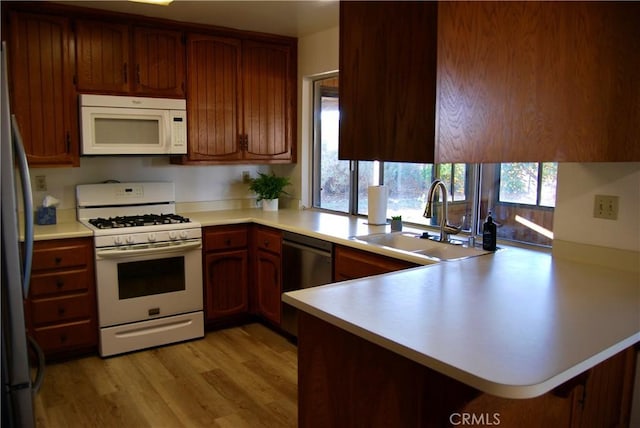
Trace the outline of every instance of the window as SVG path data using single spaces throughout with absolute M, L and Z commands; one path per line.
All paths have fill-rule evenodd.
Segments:
M 490 210 L 497 225 L 497 238 L 548 246 L 552 244 L 553 213 L 555 204 L 557 176 L 557 163 L 504 163 L 500 164 L 481 164 L 481 196 L 479 210 L 478 234 L 482 224 Z
M 339 119 L 338 96 L 338 76 L 314 81 L 314 130 L 313 195 L 313 205 L 320 208 L 344 212 L 350 212 L 350 190 L 351 186 L 350 169 L 350 161 L 338 160 L 338 129 Z
M 387 216 L 401 215 L 404 222 L 427 226 L 438 226 L 441 201 L 436 208 L 434 217 L 427 219 L 423 217 L 429 187 L 435 178 L 439 178 L 446 184 L 449 196 L 448 223 L 462 227 L 463 232 L 481 234 L 482 225 L 490 210 L 497 227 L 498 238 L 550 246 L 552 242 L 553 209 L 555 202 L 557 163 L 449 164 L 426 164 L 391 162 L 338 160 L 338 126 L 339 122 L 338 93 L 338 76 L 320 79 L 314 83 L 314 124 L 313 175 L 312 207 L 358 215 L 367 215 L 368 186 L 382 184 L 388 188 L 389 195 Z
M 499 178 L 498 201 L 501 202 L 554 207 L 555 203 L 556 178 L 557 174 L 557 163 L 503 163 L 498 165 L 499 171 Z

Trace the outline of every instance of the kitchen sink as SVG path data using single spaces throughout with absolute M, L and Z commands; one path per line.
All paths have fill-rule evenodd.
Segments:
M 470 247 L 461 241 L 453 241 L 453 243 L 442 243 L 428 238 L 424 238 L 421 234 L 410 232 L 392 232 L 355 236 L 351 237 L 352 240 L 374 245 L 396 249 L 410 252 L 441 260 L 455 260 L 483 255 L 491 252 L 475 247 Z

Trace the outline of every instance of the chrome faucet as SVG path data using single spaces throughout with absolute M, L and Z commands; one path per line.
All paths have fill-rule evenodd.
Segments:
M 452 226 L 448 224 L 447 216 L 448 208 L 448 192 L 445 183 L 439 179 L 435 179 L 430 186 L 428 193 L 427 202 L 423 216 L 423 217 L 428 218 L 433 217 L 433 206 L 436 199 L 436 192 L 439 187 L 442 195 L 442 205 L 439 223 L 440 229 L 440 233 L 439 242 L 450 242 L 450 235 L 460 233 L 461 227 Z

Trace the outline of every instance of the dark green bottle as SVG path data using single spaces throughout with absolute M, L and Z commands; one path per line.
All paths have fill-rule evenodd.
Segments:
M 497 234 L 496 225 L 493 221 L 491 214 L 491 211 L 489 211 L 489 215 L 483 225 L 483 232 L 482 245 L 484 250 L 491 251 L 496 251 L 496 236 Z

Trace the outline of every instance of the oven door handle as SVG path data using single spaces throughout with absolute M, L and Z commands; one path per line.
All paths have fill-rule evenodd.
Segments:
M 146 255 L 173 252 L 171 253 L 179 252 L 183 252 L 187 250 L 201 248 L 202 244 L 200 240 L 196 242 L 192 242 L 168 245 L 166 246 L 159 246 L 136 249 L 122 249 L 100 250 L 96 251 L 96 257 L 109 259 L 124 258 L 140 255 Z

